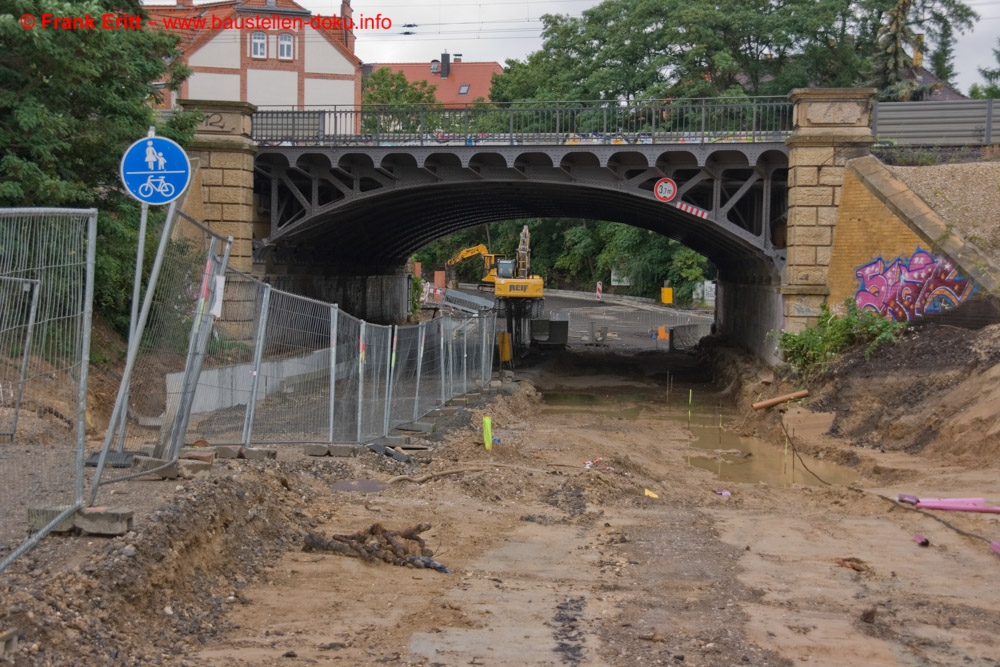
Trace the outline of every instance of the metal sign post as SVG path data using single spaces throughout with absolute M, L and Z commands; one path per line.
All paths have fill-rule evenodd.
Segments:
M 144 255 L 144 249 L 149 205 L 161 205 L 173 202 L 188 188 L 191 177 L 190 161 L 182 148 L 175 142 L 167 138 L 155 136 L 155 127 L 150 126 L 146 138 L 138 140 L 128 147 L 123 155 L 120 166 L 120 174 L 123 185 L 131 196 L 141 203 L 139 231 L 130 320 L 128 347 L 139 346 L 136 336 Z M 118 449 L 123 448 L 126 417 L 121 417 Z

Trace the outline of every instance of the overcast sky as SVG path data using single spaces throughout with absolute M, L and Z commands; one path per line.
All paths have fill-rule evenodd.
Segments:
M 502 65 L 509 58 L 522 59 L 542 46 L 540 16 L 551 13 L 579 16 L 583 10 L 599 4 L 600 0 L 352 0 L 355 17 L 383 15 L 391 18 L 392 28 L 387 31 L 357 31 L 356 53 L 365 63 L 386 62 L 428 62 L 442 53 L 461 54 L 467 61 L 496 61 Z M 955 60 L 958 88 L 965 94 L 973 83 L 982 82 L 976 67 L 997 67 L 992 51 L 1000 34 L 1000 0 L 966 0 L 982 16 L 972 33 L 957 37 Z M 339 12 L 340 0 L 296 0 L 315 14 L 330 16 Z M 164 0 L 153 0 L 149 4 L 159 4 Z M 403 27 L 409 23 L 418 27 Z M 404 30 L 415 34 L 403 35 Z

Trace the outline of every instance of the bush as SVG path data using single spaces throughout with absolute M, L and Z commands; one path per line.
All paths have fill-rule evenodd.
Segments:
M 778 349 L 783 359 L 797 372 L 804 377 L 813 377 L 825 373 L 831 362 L 846 351 L 864 345 L 866 361 L 881 346 L 895 343 L 906 329 L 907 323 L 894 321 L 869 310 L 859 309 L 852 298 L 848 298 L 844 303 L 846 314 L 839 315 L 829 309 L 826 303 L 822 303 L 819 323 L 799 333 L 778 332 Z

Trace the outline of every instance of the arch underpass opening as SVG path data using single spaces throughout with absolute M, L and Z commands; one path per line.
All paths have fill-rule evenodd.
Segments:
M 344 276 L 401 275 L 412 255 L 432 242 L 463 229 L 496 222 L 545 218 L 554 218 L 621 223 L 673 239 L 708 259 L 718 269 L 717 325 L 744 346 L 766 356 L 765 334 L 781 325 L 781 307 L 777 289 L 784 251 L 771 243 L 774 223 L 763 220 L 752 204 L 775 196 L 760 177 L 749 178 L 736 188 L 736 181 L 746 173 L 737 171 L 727 186 L 722 180 L 706 179 L 701 170 L 680 170 L 675 174 L 680 189 L 688 184 L 687 199 L 695 198 L 700 189 L 710 191 L 714 203 L 725 202 L 727 215 L 742 219 L 748 229 L 724 220 L 722 224 L 649 197 L 641 188 L 646 179 L 633 190 L 577 182 L 509 181 L 482 179 L 453 182 L 442 177 L 416 186 L 384 185 L 363 196 L 339 203 L 306 222 L 299 218 L 293 230 L 282 234 L 269 250 L 270 266 L 285 274 L 299 275 L 296 290 L 321 299 L 336 296 L 323 286 Z M 432 166 L 434 171 L 461 169 L 456 164 L 445 161 Z M 379 315 L 368 312 L 359 315 L 375 320 Z

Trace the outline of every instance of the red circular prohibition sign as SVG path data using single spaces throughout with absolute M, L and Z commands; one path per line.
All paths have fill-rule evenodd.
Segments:
M 669 202 L 674 199 L 677 193 L 677 185 L 671 178 L 660 178 L 655 184 L 653 190 L 655 197 L 662 202 Z

